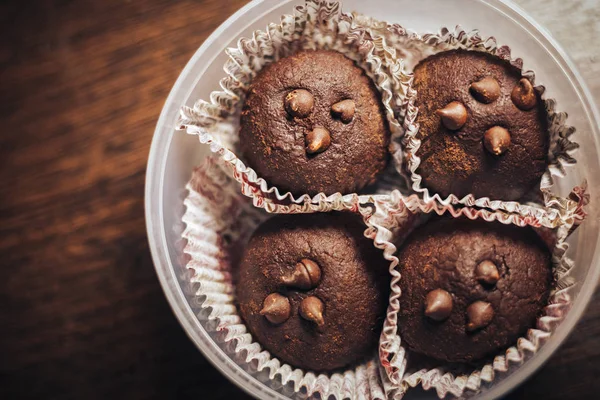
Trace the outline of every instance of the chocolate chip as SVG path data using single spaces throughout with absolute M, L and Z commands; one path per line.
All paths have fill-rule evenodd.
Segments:
M 291 314 L 291 307 L 288 298 L 278 293 L 272 293 L 266 297 L 263 303 L 263 307 L 260 313 L 262 315 L 273 324 L 281 324 L 289 318 Z
M 324 325 L 324 321 L 323 316 L 324 306 L 322 301 L 318 298 L 314 296 L 309 296 L 302 300 L 299 309 L 299 313 L 303 318 L 316 324 L 320 327 Z
M 476 82 L 473 82 L 470 87 L 470 91 L 474 98 L 480 102 L 487 104 L 491 103 L 497 99 L 500 95 L 500 87 L 497 80 L 495 78 L 488 76 Z
M 483 139 L 485 148 L 491 153 L 498 156 L 504 153 L 509 147 L 511 142 L 511 138 L 510 134 L 507 129 L 499 126 L 494 126 L 486 131 Z
M 282 278 L 282 282 L 286 285 L 298 288 L 303 290 L 307 290 L 317 286 L 321 278 L 321 270 L 315 262 L 309 259 L 303 259 L 295 265 L 293 272 L 289 275 Z
M 332 105 L 331 110 L 333 115 L 340 118 L 342 122 L 347 123 L 351 122 L 353 118 L 355 111 L 355 104 L 353 100 L 347 99 L 348 100 L 343 100 L 339 102 Z
M 467 331 L 474 331 L 485 327 L 489 325 L 492 320 L 494 316 L 494 311 L 492 306 L 490 303 L 482 301 L 476 301 L 467 307 Z
M 461 128 L 466 122 L 467 118 L 467 111 L 463 104 L 457 101 L 453 101 L 445 106 L 445 107 L 436 111 L 436 114 L 441 117 L 442 124 L 447 128 L 451 130 L 457 130 Z
M 511 93 L 511 99 L 516 106 L 520 109 L 526 111 L 532 109 L 536 104 L 537 100 L 535 92 L 533 87 L 530 81 L 525 78 L 521 78 L 517 84 L 516 84 Z
M 313 108 L 314 104 L 314 100 L 313 96 L 309 91 L 302 89 L 297 89 L 288 93 L 285 98 L 284 103 L 285 108 L 288 113 L 293 117 L 304 118 L 308 116 L 311 112 Z
M 442 321 L 448 318 L 452 312 L 453 306 L 453 301 L 451 295 L 446 291 L 442 289 L 435 289 L 427 294 L 425 301 L 425 315 L 430 318 L 436 321 Z
M 329 146 L 331 142 L 329 131 L 327 129 L 320 127 L 315 127 L 312 131 L 307 134 L 305 138 L 306 144 L 306 152 L 309 154 L 313 154 L 320 153 L 326 150 Z
M 475 271 L 475 276 L 477 280 L 481 283 L 491 285 L 495 285 L 498 281 L 500 277 L 498 269 L 496 265 L 490 260 L 484 260 L 477 265 Z

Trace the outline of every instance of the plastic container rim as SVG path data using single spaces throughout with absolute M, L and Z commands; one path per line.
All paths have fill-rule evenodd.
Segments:
M 213 341 L 192 310 L 179 285 L 169 254 L 163 216 L 163 187 L 167 156 L 175 131 L 164 127 L 173 126 L 178 109 L 188 97 L 194 85 L 186 85 L 205 72 L 194 70 L 205 53 L 230 26 L 263 3 L 268 7 L 262 14 L 296 0 L 254 0 L 241 8 L 218 27 L 204 42 L 188 62 L 170 92 L 158 120 L 151 144 L 146 173 L 145 188 L 145 216 L 148 239 L 154 265 L 165 295 L 175 315 L 187 334 L 213 366 L 242 389 L 256 398 L 287 399 L 286 397 L 260 382 L 246 372 L 232 360 Z M 589 90 L 571 59 L 549 32 L 518 6 L 507 0 L 476 0 L 496 10 L 525 28 L 555 60 L 576 91 L 586 115 L 591 124 L 595 143 L 598 149 L 600 115 Z M 597 252 L 577 298 L 565 319 L 553 335 L 553 341 L 545 345 L 534 357 L 519 368 L 518 373 L 511 374 L 490 389 L 481 394 L 480 399 L 492 399 L 505 395 L 516 387 L 542 366 L 567 337 L 581 317 L 591 299 L 600 276 L 600 268 L 597 268 L 598 256 Z M 249 25 L 262 15 L 243 22 L 243 27 L 235 38 Z M 207 66 L 213 61 L 204 59 L 203 64 Z M 595 244 L 597 249 L 600 242 L 600 234 Z

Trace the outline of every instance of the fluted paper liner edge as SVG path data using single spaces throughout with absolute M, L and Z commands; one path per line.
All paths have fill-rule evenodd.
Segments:
M 307 0 L 305 5 L 296 7 L 293 15 L 283 15 L 279 24 L 269 24 L 266 30 L 256 30 L 251 37 L 238 40 L 237 47 L 227 49 L 228 59 L 223 67 L 227 76 L 220 81 L 221 90 L 212 92 L 209 101 L 199 100 L 191 107 L 182 107 L 176 129 L 185 130 L 188 134 L 197 135 L 201 143 L 209 145 L 211 150 L 227 162 L 233 176 L 241 184 L 243 193 L 253 199 L 259 207 L 262 203 L 297 204 L 339 200 L 343 195 L 339 193 L 328 195 L 321 193 L 311 197 L 307 194 L 295 196 L 269 184 L 239 158 L 238 137 L 238 117 L 246 91 L 255 75 L 266 65 L 301 49 L 331 49 L 340 52 L 356 62 L 373 81 L 380 94 L 392 135 L 397 134 L 402 128 L 394 113 L 394 104 L 399 104 L 397 87 L 392 82 L 401 81 L 402 77 L 396 76 L 393 80 L 388 71 L 393 70 L 396 75 L 402 75 L 403 70 L 400 60 L 389 57 L 389 52 L 382 38 L 375 40 L 363 29 L 355 24 L 353 15 L 340 12 L 340 3 L 315 0 Z M 389 168 L 387 175 L 378 190 L 405 185 L 403 178 Z
M 478 30 L 468 31 L 458 26 L 452 31 L 443 26 L 438 33 L 417 34 L 397 24 L 391 24 L 358 14 L 353 14 L 356 21 L 367 28 L 373 37 L 379 35 L 386 39 L 387 45 L 398 52 L 393 57 L 402 59 L 404 68 L 411 69 L 421 60 L 436 53 L 453 49 L 463 49 L 486 52 L 501 58 L 520 70 L 523 76 L 529 80 L 542 98 L 548 117 L 548 125 L 550 141 L 547 168 L 541 179 L 540 188 L 544 196 L 553 196 L 554 177 L 563 177 L 567 174 L 565 167 L 576 163 L 573 153 L 580 146 L 571 140 L 576 128 L 566 124 L 567 113 L 557 111 L 556 100 L 544 98 L 545 87 L 541 85 L 535 86 L 535 74 L 532 70 L 523 71 L 523 59 L 512 57 L 510 46 L 499 45 L 493 36 L 485 38 L 481 37 Z M 519 212 L 518 208 L 523 208 L 523 204 L 516 201 L 502 201 L 485 197 L 477 198 L 471 194 L 461 198 L 453 195 L 443 198 L 437 193 L 430 193 L 429 189 L 421 185 L 422 177 L 416 171 L 421 163 L 418 154 L 421 141 L 416 138 L 418 127 L 416 123 L 418 109 L 415 105 L 416 91 L 413 87 L 413 75 L 407 70 L 401 75 L 389 75 L 393 78 L 397 76 L 410 77 L 402 81 L 394 81 L 399 86 L 403 101 L 397 114 L 402 121 L 402 131 L 392 137 L 392 152 L 397 171 L 406 178 L 413 191 L 421 195 L 425 202 L 435 201 L 440 203 L 482 207 L 511 212 Z
M 228 59 L 224 67 L 227 76 L 219 82 L 222 90 L 211 93 L 210 101 L 198 100 L 192 108 L 182 107 L 178 128 L 197 136 L 218 158 L 208 158 L 204 167 L 196 169 L 187 189 L 184 238 L 187 242 L 184 251 L 195 292 L 198 313 L 235 361 L 249 371 L 269 381 L 269 385 L 283 392 L 341 398 L 401 398 L 408 388 L 421 385 L 426 389 L 435 388 L 440 398 L 449 393 L 458 397 L 478 391 L 483 383 L 493 381 L 496 373 L 506 371 L 511 365 L 521 363 L 544 342 L 569 307 L 569 273 L 573 263 L 565 257 L 567 228 L 578 226 L 586 216 L 582 206 L 586 188 L 574 191 L 580 202 L 556 197 L 550 191 L 553 176 L 564 176 L 564 166 L 576 162 L 569 153 L 578 147 L 569 138 L 575 129 L 565 125 L 566 114 L 556 112 L 554 100 L 544 100 L 551 120 L 552 162 L 542 181 L 545 207 L 470 197 L 441 199 L 420 188 L 420 179 L 414 179 L 415 164 L 408 178 L 417 194 L 406 197 L 393 187 L 398 186 L 393 174 L 385 173 L 390 185 L 382 185 L 385 195 L 338 194 L 295 197 L 269 185 L 236 156 L 237 125 L 231 121 L 236 118 L 247 87 L 254 76 L 268 63 L 295 52 L 299 48 L 329 47 L 359 61 L 380 91 L 392 133 L 396 165 L 400 165 L 406 156 L 399 143 L 403 140 L 416 151 L 413 133 L 416 114 L 411 76 L 405 73 L 403 62 L 394 49 L 394 37 L 410 47 L 415 39 L 442 46 L 473 46 L 482 51 L 489 51 L 522 67 L 522 60 L 510 58 L 510 49 L 505 46 L 498 47 L 493 38 L 482 40 L 475 31 L 468 33 L 458 28 L 454 33 L 444 29 L 437 35 L 419 35 L 403 30 L 400 26 L 381 23 L 380 29 L 396 29 L 394 35 L 375 29 L 356 28 L 369 17 L 340 13 L 339 4 L 310 0 L 304 6 L 296 7 L 294 15 L 284 15 L 279 24 L 270 24 L 265 31 L 255 31 L 251 38 L 239 40 L 237 48 L 228 49 Z M 467 376 L 454 376 L 439 369 L 424 371 L 410 371 L 390 309 L 398 302 L 400 273 L 396 269 L 395 247 L 389 238 L 408 234 L 407 225 L 416 224 L 416 215 L 433 212 L 519 224 L 543 227 L 557 227 L 563 237 L 556 246 L 553 260 L 559 283 L 544 317 L 540 318 L 537 328 L 489 365 Z M 229 257 L 223 248 L 229 242 L 244 241 L 258 224 L 269 216 L 239 196 L 240 185 L 243 194 L 252 198 L 254 205 L 271 213 L 295 213 L 346 210 L 361 213 L 367 226 L 365 233 L 391 263 L 392 293 L 380 345 L 379 357 L 348 371 L 329 376 L 295 369 L 274 358 L 252 339 L 235 307 Z M 533 73 L 522 73 L 533 82 Z M 404 130 L 397 121 L 404 121 Z
M 182 219 L 185 225 L 182 236 L 185 241 L 184 253 L 186 269 L 192 273 L 184 278 L 190 285 L 189 291 L 193 298 L 195 311 L 215 340 L 229 355 L 232 360 L 272 388 L 288 395 L 295 394 L 301 397 L 319 395 L 323 398 L 385 399 L 396 390 L 381 369 L 376 352 L 371 359 L 347 371 L 331 374 L 305 372 L 282 362 L 261 347 L 252 337 L 240 316 L 236 305 L 231 271 L 232 265 L 231 253 L 237 250 L 237 255 L 257 225 L 271 216 L 267 213 L 253 206 L 251 202 L 239 193 L 237 184 L 227 173 L 222 161 L 214 157 L 208 157 L 202 166 L 195 169 L 187 186 L 188 194 L 184 201 L 186 209 Z M 334 205 L 326 203 L 305 210 L 302 205 L 281 206 L 277 213 L 288 213 L 340 211 L 359 212 L 365 219 L 372 208 L 359 206 L 356 196 L 342 202 Z
M 498 373 L 508 372 L 512 366 L 520 365 L 531 357 L 543 344 L 562 320 L 571 305 L 570 291 L 574 284 L 574 280 L 570 274 L 574 264 L 566 255 L 568 245 L 565 241 L 572 227 L 581 223 L 586 215 L 582 208 L 590 201 L 584 186 L 574 188 L 569 200 L 552 200 L 568 208 L 580 210 L 570 223 L 548 224 L 547 220 L 515 213 L 509 213 L 499 210 L 475 209 L 468 207 L 455 208 L 451 205 L 444 205 L 434 202 L 425 203 L 417 196 L 404 197 L 399 194 L 388 199 L 375 202 L 375 210 L 367 221 L 372 230 L 369 235 L 374 241 L 375 245 L 384 251 L 384 257 L 390 261 L 390 271 L 392 278 L 390 299 L 386 318 L 380 340 L 380 361 L 392 385 L 395 385 L 400 394 L 398 399 L 411 387 L 421 386 L 426 390 L 435 389 L 438 396 L 443 399 L 448 394 L 459 397 L 469 396 L 479 392 L 483 385 L 491 383 L 495 380 Z M 462 216 L 471 219 L 482 219 L 520 226 L 532 226 L 553 251 L 552 257 L 553 273 L 555 283 L 543 316 L 538 318 L 536 327 L 528 331 L 526 336 L 519 339 L 516 344 L 495 357 L 492 362 L 467 374 L 455 375 L 441 367 L 429 370 L 425 369 L 414 371 L 411 367 L 407 349 L 403 346 L 397 327 L 401 292 L 399 284 L 401 273 L 397 268 L 399 261 L 395 254 L 397 250 L 396 243 L 401 243 L 402 239 L 408 235 L 405 215 L 396 218 L 396 213 L 403 212 L 406 208 L 414 212 L 442 214 L 446 213 L 454 217 Z

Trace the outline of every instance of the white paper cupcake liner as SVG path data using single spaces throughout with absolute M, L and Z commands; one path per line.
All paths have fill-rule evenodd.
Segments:
M 198 137 L 201 143 L 209 145 L 211 150 L 224 160 L 229 167 L 232 175 L 242 186 L 242 193 L 254 199 L 255 204 L 260 205 L 264 202 L 286 204 L 319 203 L 339 199 L 343 194 L 326 195 L 321 193 L 312 197 L 307 194 L 296 197 L 288 192 L 283 192 L 263 179 L 240 159 L 238 143 L 239 115 L 247 89 L 258 72 L 267 65 L 302 49 L 329 49 L 338 51 L 356 62 L 373 81 L 380 94 L 392 135 L 398 135 L 401 130 L 400 124 L 394 113 L 395 105 L 400 104 L 398 86 L 393 84 L 389 71 L 394 71 L 395 76 L 394 82 L 403 80 L 401 61 L 391 57 L 383 39 L 373 40 L 363 28 L 356 24 L 352 15 L 341 13 L 339 3 L 314 0 L 309 0 L 302 6 L 295 7 L 294 15 L 283 15 L 279 24 L 270 24 L 265 31 L 255 31 L 251 38 L 240 39 L 236 48 L 230 48 L 226 51 L 229 58 L 223 67 L 227 76 L 220 81 L 221 90 L 210 93 L 210 101 L 198 100 L 192 108 L 183 107 L 176 127 Z M 375 188 L 374 192 L 386 191 L 391 185 L 396 188 L 401 187 L 403 178 L 392 171 L 381 186 Z
M 448 213 L 456 217 L 463 215 L 471 219 L 480 218 L 537 227 L 541 230 L 547 224 L 561 224 L 563 219 L 547 220 L 535 217 L 466 207 L 458 208 L 433 202 L 426 203 L 416 195 L 405 197 L 397 190 L 388 195 L 374 195 L 360 199 L 357 195 L 344 196 L 333 202 L 281 205 L 265 203 L 265 210 L 276 213 L 298 213 L 340 211 L 344 210 L 361 213 L 366 225 L 365 236 L 371 238 L 376 246 L 384 251 L 384 257 L 391 261 L 390 267 L 392 292 L 386 319 L 381 336 L 379 356 L 345 372 L 328 375 L 301 371 L 281 362 L 254 341 L 238 313 L 235 301 L 231 271 L 250 235 L 260 223 L 269 218 L 269 214 L 253 206 L 250 201 L 239 193 L 239 185 L 228 175 L 225 163 L 217 157 L 208 157 L 201 167 L 196 168 L 187 186 L 188 194 L 184 202 L 186 210 L 182 220 L 186 227 L 182 235 L 185 245 L 183 252 L 189 273 L 187 277 L 194 294 L 193 307 L 209 332 L 234 361 L 274 389 L 293 397 L 319 396 L 323 398 L 365 398 L 370 399 L 401 398 L 410 387 L 419 384 L 443 392 L 456 393 L 463 381 L 469 382 L 462 390 L 474 388 L 475 382 L 492 381 L 494 372 L 503 371 L 502 365 L 509 365 L 523 350 L 539 343 L 538 336 L 533 337 L 489 366 L 466 377 L 443 374 L 441 369 L 426 371 L 411 371 L 396 331 L 396 320 L 400 273 L 396 270 L 395 243 L 410 233 L 411 228 L 419 224 L 424 215 Z M 548 306 L 548 316 L 556 319 L 571 283 L 566 278 L 571 265 L 563 261 L 564 277 L 558 280 L 564 291 L 557 291 L 556 306 Z M 578 188 L 571 197 L 580 201 L 556 199 L 558 206 L 580 211 L 588 198 L 583 189 Z M 585 213 L 569 211 L 573 220 L 583 220 Z M 554 230 L 540 231 L 549 236 L 548 241 L 555 239 Z M 550 326 L 554 319 L 541 319 L 542 327 Z M 564 225 L 561 229 L 568 231 L 568 226 Z
M 471 194 L 461 198 L 453 195 L 443 198 L 422 185 L 422 177 L 416 172 L 421 162 L 418 153 L 421 141 L 416 138 L 418 130 L 416 120 L 418 109 L 415 105 L 416 90 L 412 87 L 413 81 L 412 70 L 417 63 L 431 55 L 444 51 L 455 49 L 464 49 L 485 52 L 501 58 L 522 71 L 522 76 L 530 80 L 535 89 L 542 97 L 548 117 L 550 143 L 547 169 L 541 179 L 540 188 L 543 194 L 551 193 L 555 177 L 564 177 L 566 173 L 565 167 L 575 164 L 576 160 L 572 154 L 580 146 L 570 139 L 576 128 L 566 125 L 567 113 L 557 111 L 555 99 L 544 99 L 545 86 L 535 86 L 535 75 L 533 71 L 523 71 L 523 59 L 512 57 L 510 47 L 498 44 L 494 37 L 482 38 L 477 30 L 468 32 L 457 26 L 453 32 L 444 27 L 436 34 L 429 33 L 420 35 L 408 30 L 397 24 L 390 24 L 370 17 L 354 14 L 355 20 L 368 29 L 372 37 L 384 37 L 388 46 L 397 50 L 395 57 L 404 59 L 405 73 L 391 76 L 398 91 L 403 94 L 400 98 L 404 100 L 401 111 L 396 113 L 403 119 L 403 130 L 393 136 L 391 145 L 397 171 L 407 179 L 412 190 L 420 194 L 425 201 L 435 201 L 444 204 L 451 204 L 481 207 L 512 212 L 529 199 L 537 200 L 536 189 L 519 202 L 513 201 L 502 201 L 485 197 L 477 198 Z
M 570 274 L 573 264 L 565 254 L 568 246 L 565 240 L 571 230 L 572 225 L 565 223 L 563 219 L 551 220 L 497 210 L 479 209 L 468 207 L 457 208 L 450 204 L 442 204 L 434 202 L 425 202 L 417 196 L 404 197 L 398 194 L 374 203 L 375 210 L 366 220 L 369 229 L 366 234 L 373 239 L 376 246 L 384 251 L 384 257 L 390 261 L 391 286 L 392 290 L 380 342 L 380 361 L 391 383 L 396 389 L 396 397 L 399 398 L 412 387 L 420 385 L 426 390 L 434 388 L 441 399 L 450 394 L 456 397 L 467 397 L 478 392 L 488 384 L 494 381 L 498 373 L 509 372 L 512 367 L 520 365 L 537 352 L 563 318 L 571 303 L 570 290 L 574 282 Z M 423 219 L 408 219 L 403 213 L 405 209 L 416 212 L 443 214 L 447 213 L 455 217 L 462 216 L 471 219 L 483 219 L 487 221 L 498 221 L 502 223 L 533 227 L 553 251 L 552 262 L 555 281 L 548 305 L 544 310 L 544 315 L 538 319 L 536 327 L 528 331 L 526 336 L 519 339 L 516 344 L 495 357 L 492 362 L 468 373 L 458 374 L 443 365 L 437 368 L 416 370 L 411 368 L 410 353 L 403 345 L 397 326 L 401 292 L 399 284 L 401 273 L 398 269 L 397 246 Z M 571 215 L 570 220 L 580 222 L 586 217 L 582 207 L 587 203 L 588 197 L 583 187 L 574 188 L 572 200 L 558 199 L 551 200 L 554 206 L 567 208 L 560 214 Z M 406 221 L 413 222 L 411 227 Z
M 407 74 L 403 61 L 411 68 L 421 59 L 442 50 L 460 47 L 493 53 L 522 68 L 521 59 L 511 59 L 508 47 L 498 47 L 493 38 L 482 40 L 476 32 L 466 33 L 459 28 L 453 33 L 443 29 L 439 35 L 419 35 L 406 31 L 398 25 L 391 25 L 362 16 L 340 13 L 339 4 L 311 0 L 263 31 L 255 31 L 252 38 L 240 39 L 237 48 L 227 49 L 228 59 L 224 67 L 227 76 L 220 81 L 221 91 L 211 92 L 210 101 L 198 100 L 192 108 L 183 107 L 177 128 L 198 136 L 201 143 L 207 144 L 215 155 L 194 171 L 185 201 L 184 253 L 194 290 L 195 309 L 219 345 L 243 368 L 273 388 L 291 397 L 350 398 L 384 399 L 401 397 L 412 387 L 434 388 L 440 397 L 450 394 L 459 397 L 477 392 L 495 379 L 495 375 L 523 362 L 542 345 L 569 307 L 572 263 L 565 257 L 567 233 L 585 219 L 583 207 L 589 200 L 584 187 L 575 189 L 568 200 L 554 196 L 551 191 L 553 176 L 563 176 L 565 166 L 575 162 L 570 153 L 578 146 L 569 139 L 575 129 L 565 125 L 566 114 L 555 112 L 554 100 L 544 100 L 551 125 L 550 165 L 541 183 L 545 206 L 467 197 L 459 199 L 453 196 L 443 199 L 420 186 L 420 177 L 415 173 L 419 160 L 414 154 L 420 144 L 414 137 L 416 112 L 411 75 Z M 274 213 L 299 213 L 347 210 L 362 214 L 367 228 L 365 233 L 389 260 L 392 291 L 380 342 L 379 356 L 345 372 L 328 375 L 302 371 L 280 362 L 253 340 L 237 311 L 230 271 L 251 233 L 269 215 L 259 208 Z M 395 244 L 421 222 L 424 214 L 445 214 L 537 227 L 541 236 L 553 243 L 558 238 L 553 256 L 557 284 L 538 326 L 491 363 L 469 374 L 456 375 L 443 368 L 415 371 L 397 333 L 397 316 L 400 294 Z M 395 164 L 384 174 L 371 194 L 304 195 L 296 197 L 271 186 L 238 158 L 238 115 L 250 82 L 264 66 L 304 48 L 327 48 L 342 52 L 367 72 L 380 92 L 392 134 Z M 411 195 L 402 182 L 406 179 L 416 194 Z M 533 72 L 522 73 L 533 82 Z M 405 161 L 409 172 L 398 167 Z M 238 193 L 251 198 L 252 203 Z
M 194 308 L 206 328 L 220 345 L 236 363 L 271 387 L 291 397 L 319 397 L 323 399 L 384 399 L 396 390 L 381 369 L 377 354 L 373 354 L 373 358 L 347 371 L 331 374 L 317 374 L 292 367 L 280 361 L 254 341 L 239 314 L 235 301 L 235 293 L 231 271 L 235 266 L 250 235 L 260 223 L 270 217 L 268 213 L 253 206 L 250 201 L 239 193 L 239 186 L 227 173 L 223 160 L 216 157 L 208 157 L 202 166 L 196 168 L 187 186 L 188 194 L 184 202 L 186 209 L 182 219 L 186 227 L 182 235 L 186 243 L 183 253 L 188 257 L 186 268 L 191 272 L 187 279 L 193 286 Z M 350 211 L 358 212 L 366 219 L 373 209 L 369 206 L 363 207 L 358 202 L 358 197 L 348 197 L 346 201 L 303 210 L 304 205 L 295 204 L 276 209 L 276 212 Z M 406 216 L 413 215 L 406 210 Z

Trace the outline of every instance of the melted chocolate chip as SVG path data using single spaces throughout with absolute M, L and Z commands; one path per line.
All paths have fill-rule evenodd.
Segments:
M 304 118 L 308 116 L 311 112 L 313 108 L 314 104 L 314 100 L 313 96 L 309 91 L 302 89 L 297 89 L 292 91 L 287 94 L 284 100 L 284 104 L 285 108 L 289 115 L 293 117 Z
M 470 91 L 474 98 L 480 102 L 487 104 L 494 102 L 500 95 L 500 87 L 498 82 L 495 78 L 488 76 L 476 82 L 473 82 L 470 87 Z
M 496 156 L 501 155 L 507 151 L 509 147 L 511 142 L 511 138 L 510 134 L 508 130 L 502 127 L 498 126 L 494 126 L 485 132 L 483 140 L 485 148 L 492 154 Z
M 305 290 L 313 288 L 317 286 L 321 278 L 321 269 L 315 262 L 309 259 L 303 259 L 295 265 L 293 272 L 289 275 L 282 278 L 283 284 Z
M 307 320 L 315 323 L 320 327 L 324 325 L 324 320 L 323 316 L 324 308 L 323 302 L 318 298 L 314 296 L 309 296 L 302 300 L 299 308 L 299 312 L 300 316 Z
M 306 152 L 309 154 L 315 154 L 320 153 L 324 151 L 330 146 L 331 140 L 330 134 L 328 130 L 324 128 L 320 127 L 315 127 L 312 131 L 307 134 L 305 139 L 306 141 Z
M 518 82 L 513 89 L 511 93 L 511 99 L 516 106 L 520 109 L 524 111 L 530 110 L 536 105 L 537 99 L 535 94 L 534 89 L 530 81 L 526 78 L 522 78 Z
M 467 118 L 467 111 L 463 104 L 457 101 L 453 101 L 445 106 L 445 107 L 436 111 L 436 114 L 441 117 L 442 124 L 447 128 L 451 130 L 457 130 L 461 128 L 466 122 Z
M 347 100 L 343 100 L 339 102 L 332 105 L 331 110 L 333 115 L 340 118 L 342 122 L 346 123 L 346 124 L 352 121 L 355 111 L 355 101 L 348 99 Z
M 446 291 L 442 289 L 435 289 L 427 294 L 425 301 L 425 315 L 430 318 L 436 321 L 441 321 L 447 319 L 450 315 L 452 311 L 453 307 L 453 303 L 452 296 Z
M 484 328 L 489 325 L 492 320 L 494 316 L 494 311 L 492 306 L 490 303 L 482 301 L 476 301 L 467 307 L 467 331 L 471 332 L 480 329 Z
M 263 307 L 260 313 L 262 315 L 273 324 L 281 324 L 286 321 L 290 317 L 291 313 L 291 307 L 288 298 L 278 293 L 272 293 L 266 297 L 263 303 Z
M 495 285 L 498 281 L 500 277 L 498 269 L 496 265 L 490 260 L 484 260 L 477 265 L 475 271 L 475 276 L 477 280 L 481 283 L 489 285 Z

